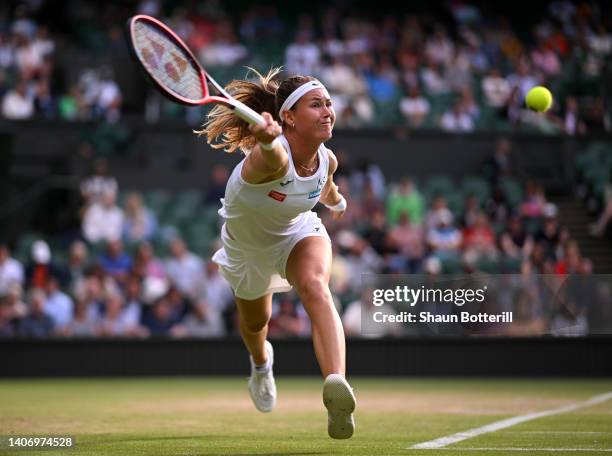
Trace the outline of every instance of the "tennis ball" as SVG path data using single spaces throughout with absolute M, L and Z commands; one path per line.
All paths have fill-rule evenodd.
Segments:
M 526 97 L 526 103 L 528 107 L 538 112 L 544 112 L 548 110 L 551 106 L 553 101 L 551 92 L 545 87 L 541 86 L 537 86 L 529 90 Z

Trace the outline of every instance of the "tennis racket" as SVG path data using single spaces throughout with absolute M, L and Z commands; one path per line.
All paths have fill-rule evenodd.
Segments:
M 233 110 L 236 115 L 251 124 L 257 124 L 266 125 L 264 118 L 259 114 L 227 93 L 204 69 L 199 63 L 191 51 L 179 36 L 174 33 L 170 28 L 155 18 L 145 15 L 135 15 L 128 20 L 128 37 L 133 51 L 137 60 L 151 80 L 165 96 L 174 101 L 185 105 L 194 106 L 210 103 L 221 103 Z M 218 95 L 211 95 L 209 91 L 209 83 L 215 90 Z

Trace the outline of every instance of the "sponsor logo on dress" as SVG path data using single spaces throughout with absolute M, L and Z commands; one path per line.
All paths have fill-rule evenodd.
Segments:
M 326 179 L 327 178 L 320 178 L 318 181 L 316 190 L 309 192 L 308 197 L 308 199 L 312 199 L 317 197 L 320 195 L 324 185 L 325 185 Z
M 285 182 L 280 182 L 280 185 L 283 187 L 289 184 L 295 180 L 292 179 L 290 180 L 289 180 Z
M 282 202 L 286 199 L 287 195 L 283 193 L 273 190 L 271 190 L 268 194 L 269 197 L 280 202 Z

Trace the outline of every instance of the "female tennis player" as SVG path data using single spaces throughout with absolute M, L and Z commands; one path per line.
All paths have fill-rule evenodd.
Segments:
M 330 437 L 340 439 L 352 437 L 354 429 L 353 413 L 356 402 L 352 389 L 345 379 L 345 341 L 341 321 L 335 308 L 329 288 L 332 253 L 330 239 L 321 221 L 312 210 L 319 200 L 339 217 L 346 210 L 346 202 L 332 179 L 338 163 L 334 154 L 322 144 L 331 138 L 336 117 L 328 91 L 317 79 L 305 76 L 293 76 L 279 83 L 273 79 L 280 72 L 277 68 L 264 76 L 256 72 L 259 81 L 235 80 L 226 88 L 236 99 L 263 115 L 265 125 L 250 125 L 221 104 L 213 108 L 202 130 L 195 132 L 207 137 L 208 142 L 229 152 L 240 149 L 247 155 L 234 169 L 228 181 L 220 213 L 225 222 L 221 234 L 223 247 L 214 254 L 213 259 L 234 290 L 239 314 L 240 334 L 250 354 L 251 368 L 249 391 L 256 408 L 263 412 L 272 411 L 276 401 L 276 388 L 272 369 L 274 356 L 272 346 L 266 339 L 273 294 L 295 288 L 311 320 L 314 349 L 324 378 L 323 400 L 328 412 L 328 432 Z

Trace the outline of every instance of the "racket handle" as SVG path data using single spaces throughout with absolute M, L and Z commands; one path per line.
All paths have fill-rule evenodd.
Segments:
M 261 115 L 242 103 L 238 103 L 234 105 L 234 113 L 239 117 L 247 122 L 251 124 L 257 124 L 265 126 L 266 125 L 266 121 Z

